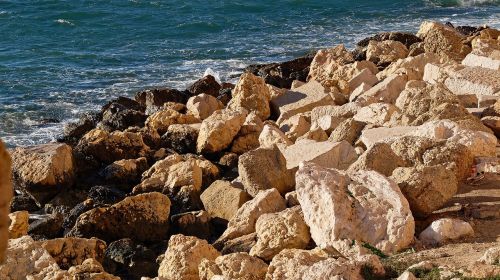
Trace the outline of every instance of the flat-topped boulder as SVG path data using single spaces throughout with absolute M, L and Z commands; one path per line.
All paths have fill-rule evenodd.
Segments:
M 283 154 L 286 160 L 287 168 L 290 169 L 296 169 L 302 161 L 313 162 L 321 166 L 329 168 L 345 169 L 358 158 L 353 147 L 347 141 L 335 142 L 328 141 L 318 142 L 311 140 L 302 140 L 285 148 Z
M 409 78 L 404 74 L 399 75 L 397 74 L 392 74 L 382 81 L 376 85 L 364 92 L 359 95 L 354 101 L 364 106 L 374 103 L 379 102 L 389 103 L 394 104 L 399 95 L 404 88 Z
M 307 112 L 318 106 L 331 105 L 335 105 L 334 101 L 324 87 L 317 81 L 312 80 L 307 83 L 297 88 L 292 91 L 288 91 L 284 94 L 272 99 L 271 101 L 271 105 L 273 109 L 279 117 L 278 121 L 287 119 L 297 114 Z
M 470 52 L 462 62 L 463 65 L 471 67 L 479 67 L 491 69 L 496 71 L 500 71 L 500 57 L 499 59 L 489 58 L 491 57 L 481 56 Z
M 488 95 L 496 95 L 500 90 L 500 71 L 481 67 L 467 67 L 463 69 L 453 73 L 453 75 L 446 79 L 445 84 L 448 89 L 455 94 L 465 94 Z
M 379 142 L 392 137 L 396 137 L 410 134 L 417 128 L 413 126 L 398 126 L 396 127 L 379 127 L 366 129 L 361 132 L 360 140 L 364 143 L 366 147 L 371 147 L 374 143 Z

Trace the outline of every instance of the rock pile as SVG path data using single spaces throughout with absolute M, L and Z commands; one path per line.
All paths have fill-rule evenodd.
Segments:
M 13 166 L 11 176 L 9 156 L 0 145 L 0 261 L 7 248 L 6 262 L 0 266 L 0 279 L 119 279 L 253 279 L 363 279 L 368 277 L 391 278 L 381 259 L 411 248 L 438 246 L 474 235 L 473 226 L 464 221 L 449 218 L 437 219 L 434 213 L 443 207 L 457 194 L 460 184 L 472 176 L 477 162 L 497 162 L 497 146 L 500 127 L 500 31 L 484 27 L 465 35 L 462 29 L 434 22 L 423 22 L 417 35 L 395 32 L 377 34 L 358 43 L 356 51 L 349 51 L 342 45 L 284 63 L 250 66 L 235 85 L 227 83 L 219 84 L 212 75 L 204 77 L 185 90 L 156 89 L 139 92 L 134 99 L 121 97 L 106 104 L 101 111 L 83 116 L 79 122 L 67 126 L 62 142 L 10 150 Z M 10 223 L 7 219 L 11 177 L 16 194 L 11 203 Z M 412 279 L 413 273 L 408 270 L 399 279 Z

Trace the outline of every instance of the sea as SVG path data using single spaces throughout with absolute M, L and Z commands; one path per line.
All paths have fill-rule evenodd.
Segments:
M 82 112 L 99 109 L 106 101 L 119 96 L 132 96 L 139 90 L 157 87 L 185 88 L 205 74 L 212 74 L 222 81 L 233 81 L 248 64 L 284 61 L 323 48 L 344 44 L 351 49 L 359 40 L 382 31 L 417 31 L 421 22 L 427 20 L 450 22 L 456 25 L 488 25 L 500 29 L 500 0 L 323 0 L 319 1 L 303 0 L 192 0 L 186 1 L 172 0 L 158 1 L 124 0 L 0 0 L 0 137 L 11 147 L 39 144 L 54 141 L 61 136 L 64 124 L 76 120 Z

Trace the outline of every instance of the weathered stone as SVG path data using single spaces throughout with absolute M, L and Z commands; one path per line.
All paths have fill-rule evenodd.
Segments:
M 133 183 L 131 184 L 137 183 L 140 179 L 143 172 L 147 170 L 148 166 L 147 159 L 144 157 L 136 159 L 127 159 L 116 161 L 109 165 L 102 171 L 102 175 L 106 181 L 114 183 Z
M 192 97 L 188 100 L 186 105 L 188 112 L 197 118 L 203 120 L 207 118 L 214 112 L 224 107 L 222 103 L 215 97 L 211 95 L 207 94 L 200 94 Z
M 190 86 L 187 90 L 193 95 L 207 94 L 212 96 L 217 97 L 221 88 L 221 86 L 217 81 L 214 76 L 210 75 L 207 75 L 202 78 L 198 80 Z
M 364 69 L 349 80 L 349 88 L 353 91 L 363 84 L 370 87 L 374 86 L 375 84 L 379 82 L 378 78 L 367 68 Z
M 210 216 L 226 220 L 230 220 L 241 206 L 251 198 L 246 192 L 233 186 L 230 182 L 219 180 L 211 184 L 201 195 L 201 199 L 204 207 L 208 212 Z
M 413 34 L 404 32 L 382 32 L 370 37 L 368 37 L 360 41 L 356 44 L 359 47 L 367 47 L 370 42 L 373 41 L 381 42 L 382 41 L 391 40 L 403 43 L 407 48 L 410 48 L 410 46 L 416 43 L 418 43 L 422 41 L 421 39 Z
M 422 23 L 418 32 L 417 36 L 423 39 L 425 51 L 435 53 L 453 60 L 460 61 L 464 59 L 467 54 L 471 52 L 471 48 L 462 42 L 466 38 L 453 28 L 436 22 L 429 22 L 427 21 Z
M 301 141 L 289 146 L 282 152 L 286 160 L 286 165 L 288 169 L 293 170 L 299 166 L 300 162 L 304 161 L 313 162 L 322 166 L 330 168 L 345 169 L 358 158 L 352 146 L 347 141 L 337 142 L 329 142 L 331 141 L 318 142 L 310 140 L 303 140 Z
M 320 261 L 328 259 L 328 255 L 320 250 L 316 250 L 288 249 L 284 249 L 279 254 L 274 257 L 269 266 L 265 280 L 302 280 L 308 269 L 314 264 Z
M 406 271 L 398 277 L 397 280 L 417 280 L 417 279 L 412 272 L 408 271 Z
M 255 111 L 246 116 L 245 121 L 239 131 L 232 144 L 231 148 L 231 152 L 238 154 L 242 154 L 251 150 L 258 148 L 260 144 L 258 139 L 264 125 L 260 118 L 256 115 Z
M 57 212 L 47 215 L 43 215 L 36 220 L 30 223 L 28 233 L 31 236 L 36 240 L 52 239 L 53 238 L 62 237 L 63 233 L 63 226 L 64 218 L 62 214 Z
M 239 175 L 245 189 L 251 196 L 255 197 L 259 191 L 271 188 L 275 188 L 283 195 L 287 192 L 292 190 L 294 186 L 294 177 L 293 172 L 287 169 L 287 161 L 276 145 L 271 148 L 260 148 L 247 152 L 239 157 L 238 169 Z
M 370 41 L 367 47 L 366 56 L 368 60 L 377 64 L 386 64 L 391 63 L 399 59 L 406 58 L 408 55 L 408 49 L 401 42 L 389 40 L 379 42 L 375 41 Z
M 125 106 L 119 103 L 113 102 L 107 105 L 106 104 L 106 109 L 102 111 L 102 119 L 98 126 L 103 129 L 109 131 L 120 130 L 124 130 L 131 126 L 143 127 L 146 119 L 146 115 L 140 111 L 143 108 L 139 108 L 138 104 L 134 104 L 137 106 Z M 133 109 L 129 108 L 132 107 Z
M 133 238 L 140 241 L 159 241 L 163 240 L 167 237 L 169 221 L 170 205 L 170 201 L 167 196 L 159 193 L 147 193 L 125 198 L 124 200 L 109 207 L 96 208 L 80 215 L 73 229 L 69 232 L 68 236 L 83 237 L 96 237 L 106 241 L 112 241 L 124 238 Z
M 256 234 L 254 231 L 253 233 L 245 235 L 229 240 L 225 241 L 224 244 L 217 244 L 219 245 L 223 245 L 221 252 L 221 253 L 225 255 L 227 254 L 241 252 L 249 253 L 251 249 L 256 243 Z
M 171 216 L 171 222 L 172 234 L 182 234 L 188 236 L 194 236 L 201 239 L 209 240 L 211 237 L 211 219 L 210 215 L 207 211 L 201 210 L 203 211 L 198 211 L 186 212 L 174 215 Z
M 425 245 L 430 246 L 441 245 L 447 242 L 454 241 L 466 237 L 474 235 L 474 231 L 471 225 L 464 221 L 456 219 L 447 218 L 443 218 L 435 221 L 428 227 L 420 233 L 419 238 Z
M 264 191 L 261 191 L 251 200 L 243 204 L 229 222 L 227 229 L 219 239 L 221 241 L 237 238 L 254 232 L 257 220 L 262 214 L 279 212 L 285 209 L 286 205 L 284 200 L 275 188 L 272 188 Z
M 276 97 L 271 100 L 271 105 L 275 113 L 278 117 L 278 123 L 280 123 L 284 120 L 289 118 L 297 114 L 307 112 L 318 106 L 331 105 L 335 105 L 334 101 L 323 86 L 318 81 L 311 81 L 297 88 L 292 91 L 288 91 L 283 95 Z
M 165 255 L 158 271 L 158 276 L 169 279 L 199 280 L 199 271 L 198 266 L 204 258 L 212 261 L 219 257 L 220 253 L 204 240 L 201 240 L 195 237 L 186 236 L 180 235 L 174 235 L 170 238 L 167 250 L 166 250 Z
M 309 233 L 309 229 L 304 220 L 301 210 L 299 206 L 276 213 L 263 214 L 259 217 L 256 223 L 257 243 L 251 248 L 250 255 L 258 257 L 268 261 L 272 260 L 273 257 L 284 249 L 305 249 L 309 242 L 311 237 Z
M 134 277 L 138 279 L 145 276 L 152 277 L 156 276 L 158 273 L 159 264 L 156 263 L 157 254 L 143 245 L 137 244 L 130 239 L 122 239 L 110 243 L 106 250 L 103 265 L 106 271 L 114 274 L 123 278 Z
M 194 116 L 189 114 L 183 114 L 171 109 L 164 109 L 166 110 L 161 110 L 155 113 L 148 117 L 145 123 L 147 128 L 151 131 L 156 132 L 160 135 L 166 133 L 170 125 L 177 124 L 189 124 L 198 123 L 201 121 Z
M 361 272 L 363 265 L 364 264 L 353 261 L 351 261 L 341 258 L 336 259 L 334 258 L 330 258 L 328 259 L 319 261 L 310 266 L 304 273 L 302 279 L 314 279 L 318 280 L 339 279 L 361 280 L 364 279 Z
M 221 275 L 229 279 L 240 280 L 255 280 L 264 279 L 268 268 L 268 266 L 265 262 L 258 258 L 250 256 L 248 253 L 233 253 L 222 256 L 217 257 L 214 263 L 217 267 Z M 203 279 L 202 277 L 199 278 Z
M 221 151 L 228 147 L 231 143 L 243 124 L 247 115 L 246 111 L 239 112 L 226 109 L 215 111 L 209 118 L 203 120 L 197 140 L 197 149 L 198 153 L 212 153 Z
M 82 114 L 77 122 L 73 123 L 69 123 L 64 126 L 63 133 L 63 140 L 68 143 L 72 145 L 76 144 L 81 137 L 85 134 L 91 130 L 95 128 L 98 123 L 102 118 L 102 113 L 98 112 L 87 112 Z
M 496 93 L 500 91 L 500 71 L 479 67 L 467 67 L 463 69 L 455 72 L 447 80 L 446 78 L 445 84 L 448 89 L 455 94 L 466 94 L 489 95 L 496 95 Z
M 396 154 L 394 152 L 389 144 L 380 142 L 377 142 L 370 146 L 349 168 L 348 171 L 351 172 L 365 170 L 373 170 L 378 172 L 386 176 L 390 176 L 397 167 L 407 166 L 404 160 Z
M 172 102 L 185 104 L 189 96 L 184 92 L 179 91 L 175 89 L 165 88 L 158 88 L 142 91 L 135 94 L 135 100 L 142 106 L 146 108 L 146 111 L 155 112 L 167 102 Z
M 439 209 L 450 199 L 456 194 L 458 187 L 458 182 L 454 172 L 441 165 L 412 168 L 414 167 L 401 167 L 394 170 L 391 177 L 398 185 L 408 201 L 411 209 L 414 216 L 425 216 L 430 214 L 434 211 Z
M 61 238 L 49 240 L 41 242 L 41 247 L 45 249 L 54 259 L 62 269 L 67 269 L 72 266 L 81 265 L 86 259 L 93 258 L 100 262 L 102 262 L 104 258 L 104 253 L 106 249 L 106 244 L 103 240 L 96 239 L 70 238 Z
M 500 246 L 495 246 L 497 247 L 492 247 L 488 249 L 478 261 L 480 263 L 489 264 L 491 265 L 498 264 L 500 260 Z
M 354 101 L 363 105 L 364 106 L 368 105 L 372 103 L 381 102 L 394 104 L 394 103 L 399 96 L 401 92 L 405 87 L 406 83 L 408 80 L 407 76 L 405 75 L 392 74 L 382 81 L 373 87 L 363 93 L 357 97 Z
M 356 141 L 360 136 L 366 124 L 366 123 L 354 120 L 353 118 L 349 118 L 340 123 L 331 133 L 328 140 L 331 142 L 336 142 L 347 141 L 349 144 L 354 145 Z
M 391 116 L 399 111 L 397 107 L 391 104 L 385 103 L 373 103 L 360 109 L 353 118 L 356 121 L 375 125 L 382 126 L 391 119 Z
M 303 211 L 306 223 L 310 228 L 312 238 L 319 247 L 324 248 L 331 246 L 335 247 L 336 241 L 344 239 L 353 240 L 359 240 L 371 244 L 386 253 L 394 253 L 407 247 L 412 241 L 415 228 L 414 220 L 407 201 L 397 186 L 393 181 L 374 171 L 360 171 L 347 176 L 334 169 L 328 169 L 312 163 L 302 163 L 296 175 L 298 198 Z
M 270 148 L 274 145 L 276 145 L 281 148 L 285 147 L 290 145 L 294 143 L 277 127 L 273 125 L 267 124 L 265 124 L 259 136 L 259 142 L 261 147 L 264 148 Z
M 263 79 L 250 73 L 244 73 L 240 78 L 233 92 L 231 101 L 228 103 L 227 108 L 237 111 L 244 109 L 248 110 L 250 112 L 255 112 L 261 120 L 266 120 L 270 115 L 270 108 L 269 104 L 270 98 L 270 92 Z
M 310 122 L 305 114 L 300 113 L 280 122 L 280 130 L 284 132 L 287 137 L 292 141 L 297 141 L 295 140 L 308 132 L 311 126 Z
M 28 211 L 18 211 L 10 214 L 9 213 L 9 217 L 10 221 L 8 238 L 11 239 L 19 238 L 28 234 L 29 222 L 29 215 Z
M 173 124 L 168 127 L 167 131 L 161 138 L 162 142 L 165 147 L 171 148 L 177 152 L 182 154 L 187 153 L 192 153 L 196 152 L 196 147 L 200 124 Z
M 34 198 L 40 205 L 46 202 L 63 188 L 73 185 L 75 172 L 72 148 L 66 144 L 47 144 L 37 146 L 16 148 L 11 154 L 12 158 L 12 166 L 14 182 L 25 192 Z
M 382 80 L 393 74 L 404 74 L 408 76 L 408 80 L 422 80 L 425 73 L 425 69 L 426 65 L 433 63 L 440 63 L 440 57 L 433 53 L 424 53 L 416 56 L 411 56 L 407 58 L 400 59 L 391 64 L 383 71 L 378 73 L 377 76 L 378 79 Z
M 470 53 L 465 58 L 462 62 L 462 64 L 471 67 L 481 67 L 490 69 L 498 71 L 500 70 L 500 59 L 495 59 Z
M 355 61 L 351 54 L 345 49 L 344 45 L 340 45 L 330 49 L 323 49 L 318 51 L 315 56 L 310 66 L 310 72 L 309 70 L 308 80 L 315 80 L 321 83 L 328 80 L 332 79 L 334 74 L 337 69 L 346 64 Z
M 487 116 L 487 117 L 482 118 L 481 121 L 483 124 L 492 130 L 497 138 L 500 138 L 500 117 Z
M 319 142 L 325 141 L 328 140 L 328 135 L 322 128 L 318 127 L 314 127 L 305 134 L 296 139 L 296 141 L 307 140 L 313 140 Z
M 106 272 L 101 264 L 97 260 L 90 258 L 86 260 L 80 265 L 74 266 L 69 269 L 68 272 L 70 276 L 70 279 L 74 279 L 91 280 L 95 279 L 110 280 L 120 280 L 120 278 L 110 274 Z

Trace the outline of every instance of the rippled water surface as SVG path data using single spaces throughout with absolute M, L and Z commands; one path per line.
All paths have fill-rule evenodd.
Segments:
M 344 43 L 352 47 L 356 41 L 379 31 L 416 31 L 422 19 L 448 21 L 457 24 L 500 26 L 500 0 L 442 0 L 438 1 L 376 0 L 345 1 L 341 0 L 305 1 L 269 1 L 265 0 L 243 1 L 194 0 L 188 1 L 127 1 L 123 0 L 95 1 L 0 1 L 0 135 L 10 146 L 35 144 L 53 140 L 59 136 L 64 123 L 75 119 L 83 111 L 99 108 L 106 100 L 119 95 L 131 96 L 136 90 L 158 86 L 183 88 L 201 76 L 209 68 L 217 72 L 224 81 L 250 63 L 286 60 L 319 48 Z M 47 123 L 46 119 L 56 119 L 61 123 Z

